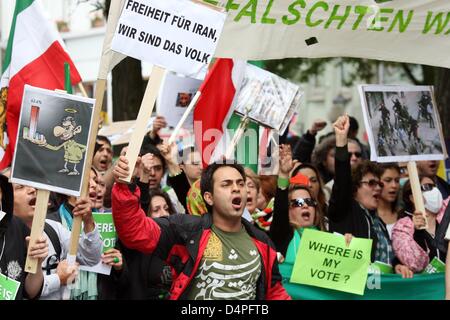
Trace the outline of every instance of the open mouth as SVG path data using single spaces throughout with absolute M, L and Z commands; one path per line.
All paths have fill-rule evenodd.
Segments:
M 301 217 L 305 220 L 309 220 L 311 216 L 310 212 L 304 211 L 306 212 L 302 212 L 301 215 Z
M 387 193 L 391 196 L 395 197 L 397 195 L 397 191 L 390 191 Z
M 96 199 L 97 198 L 97 194 L 94 190 L 93 192 L 89 192 L 89 197 L 92 199 Z
M 238 210 L 241 208 L 242 200 L 242 199 L 239 195 L 238 197 L 234 197 L 232 200 L 232 205 L 234 209 Z
M 32 198 L 29 202 L 29 205 L 33 207 L 35 206 L 36 202 L 36 198 Z

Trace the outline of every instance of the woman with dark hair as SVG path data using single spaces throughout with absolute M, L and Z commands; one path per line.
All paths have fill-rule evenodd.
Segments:
M 309 179 L 305 176 L 299 173 L 289 182 L 289 175 L 293 167 L 292 156 L 289 146 L 283 144 L 280 148 L 280 166 L 278 182 L 278 186 L 275 198 L 273 219 L 271 225 L 270 232 L 270 236 L 279 252 L 291 263 L 293 258 L 295 262 L 296 249 L 299 245 L 301 236 L 305 228 L 311 228 L 325 230 L 323 220 L 324 215 L 317 203 L 311 189 Z
M 436 258 L 442 262 L 446 261 L 447 252 L 438 246 L 439 240 L 436 236 L 446 208 L 443 204 L 442 195 L 431 177 L 424 176 L 419 177 L 425 206 L 425 218 L 422 212 L 416 210 L 411 188 L 410 181 L 406 182 L 403 192 L 403 199 L 405 207 L 401 214 L 403 216 L 394 226 L 392 234 L 392 241 L 394 250 L 396 255 L 402 263 L 409 267 L 413 272 L 417 273 L 423 271 L 432 260 Z
M 321 178 L 318 169 L 313 165 L 304 163 L 299 165 L 292 170 L 291 176 L 293 177 L 300 173 L 305 176 L 309 178 L 309 185 L 313 198 L 316 200 L 321 213 L 325 215 L 328 209 L 325 194 L 323 190 L 323 182 Z
M 146 254 L 128 248 L 118 241 L 124 257 L 124 262 L 122 274 L 119 280 L 119 299 L 136 300 L 158 300 L 167 299 L 172 282 L 172 276 L 170 267 L 162 260 L 158 256 L 151 254 Z M 147 215 L 152 218 L 162 218 L 176 213 L 168 194 L 160 189 L 151 189 L 149 195 L 149 207 Z
M 369 161 L 364 161 L 358 164 L 351 171 L 349 152 L 347 146 L 348 139 L 347 138 L 349 127 L 349 120 L 348 116 L 340 116 L 334 124 L 334 128 L 336 135 L 335 180 L 329 204 L 328 216 L 330 232 L 337 232 L 343 234 L 349 233 L 356 237 L 372 239 L 372 262 L 379 262 L 392 266 L 396 273 L 400 274 L 404 277 L 412 277 L 412 272 L 406 266 L 399 264 L 395 257 L 394 251 L 392 245 L 386 226 L 376 213 L 378 206 L 383 184 L 380 180 L 380 169 L 376 164 Z
M 397 205 L 400 188 L 400 170 L 399 166 L 395 163 L 387 163 L 385 164 L 380 164 L 379 166 L 381 174 L 380 179 L 383 185 L 379 200 L 377 212 L 378 215 L 385 224 L 390 237 L 392 239 L 392 230 L 394 226 L 398 219 L 398 214 Z
M 176 213 L 170 198 L 168 194 L 159 189 L 150 190 L 149 197 L 149 201 L 150 203 L 148 212 L 148 216 L 154 218 L 158 218 L 168 216 Z

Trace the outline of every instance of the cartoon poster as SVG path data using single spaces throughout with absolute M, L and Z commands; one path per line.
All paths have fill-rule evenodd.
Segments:
M 429 86 L 396 86 L 374 85 L 361 85 L 359 89 L 362 104 L 365 123 L 371 149 L 371 160 L 381 162 L 392 162 L 434 160 L 443 160 L 447 155 L 437 108 L 434 97 L 433 88 Z
M 23 96 L 16 147 L 13 160 L 11 181 L 17 183 L 37 188 L 61 193 L 74 196 L 80 196 L 82 178 L 85 168 L 85 158 L 95 100 L 53 91 L 38 88 L 26 85 Z
M 299 86 L 292 83 L 276 75 L 250 64 L 247 64 L 242 83 L 236 100 L 235 97 L 235 111 L 242 115 L 246 115 L 253 120 L 260 123 L 265 126 L 277 130 L 282 135 L 292 117 L 299 107 L 300 99 L 302 95 Z

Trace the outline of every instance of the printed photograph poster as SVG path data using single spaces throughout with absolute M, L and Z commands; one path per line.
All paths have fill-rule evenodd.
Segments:
M 197 91 L 202 81 L 192 78 L 180 76 L 172 72 L 166 72 L 165 78 L 158 96 L 156 108 L 157 108 L 157 114 L 165 117 L 169 127 L 176 127 Z M 192 111 L 182 126 L 188 129 L 193 129 L 193 113 Z
M 235 111 L 242 115 L 246 115 L 251 119 L 265 126 L 276 130 L 282 132 L 286 127 L 297 108 L 301 95 L 299 91 L 299 86 L 288 81 L 274 74 L 250 64 L 247 64 L 245 72 L 235 105 Z
M 82 177 L 85 169 L 85 158 L 95 100 L 59 92 L 42 89 L 26 85 L 24 90 L 15 153 L 13 159 L 11 181 L 20 184 L 73 196 L 80 196 Z
M 359 90 L 366 129 L 368 135 L 371 151 L 371 160 L 379 162 L 393 162 L 435 160 L 444 160 L 447 155 L 438 112 L 432 86 L 396 86 L 374 85 L 360 85 Z

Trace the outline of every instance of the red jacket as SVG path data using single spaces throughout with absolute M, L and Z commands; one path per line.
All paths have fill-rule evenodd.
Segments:
M 115 226 L 119 237 L 126 247 L 146 253 L 152 253 L 157 255 L 172 267 L 173 277 L 171 300 L 186 299 L 188 288 L 197 271 L 211 233 L 212 218 L 210 213 L 200 217 L 182 214 L 163 218 L 153 219 L 146 216 L 139 203 L 140 191 L 137 187 L 132 193 L 128 185 L 115 183 L 112 192 L 112 208 Z M 242 222 L 246 230 L 253 240 L 261 256 L 262 262 L 264 267 L 258 280 L 256 296 L 256 300 L 290 300 L 289 296 L 281 284 L 281 276 L 278 269 L 277 256 L 273 243 L 264 232 L 258 230 L 249 223 L 243 219 Z

